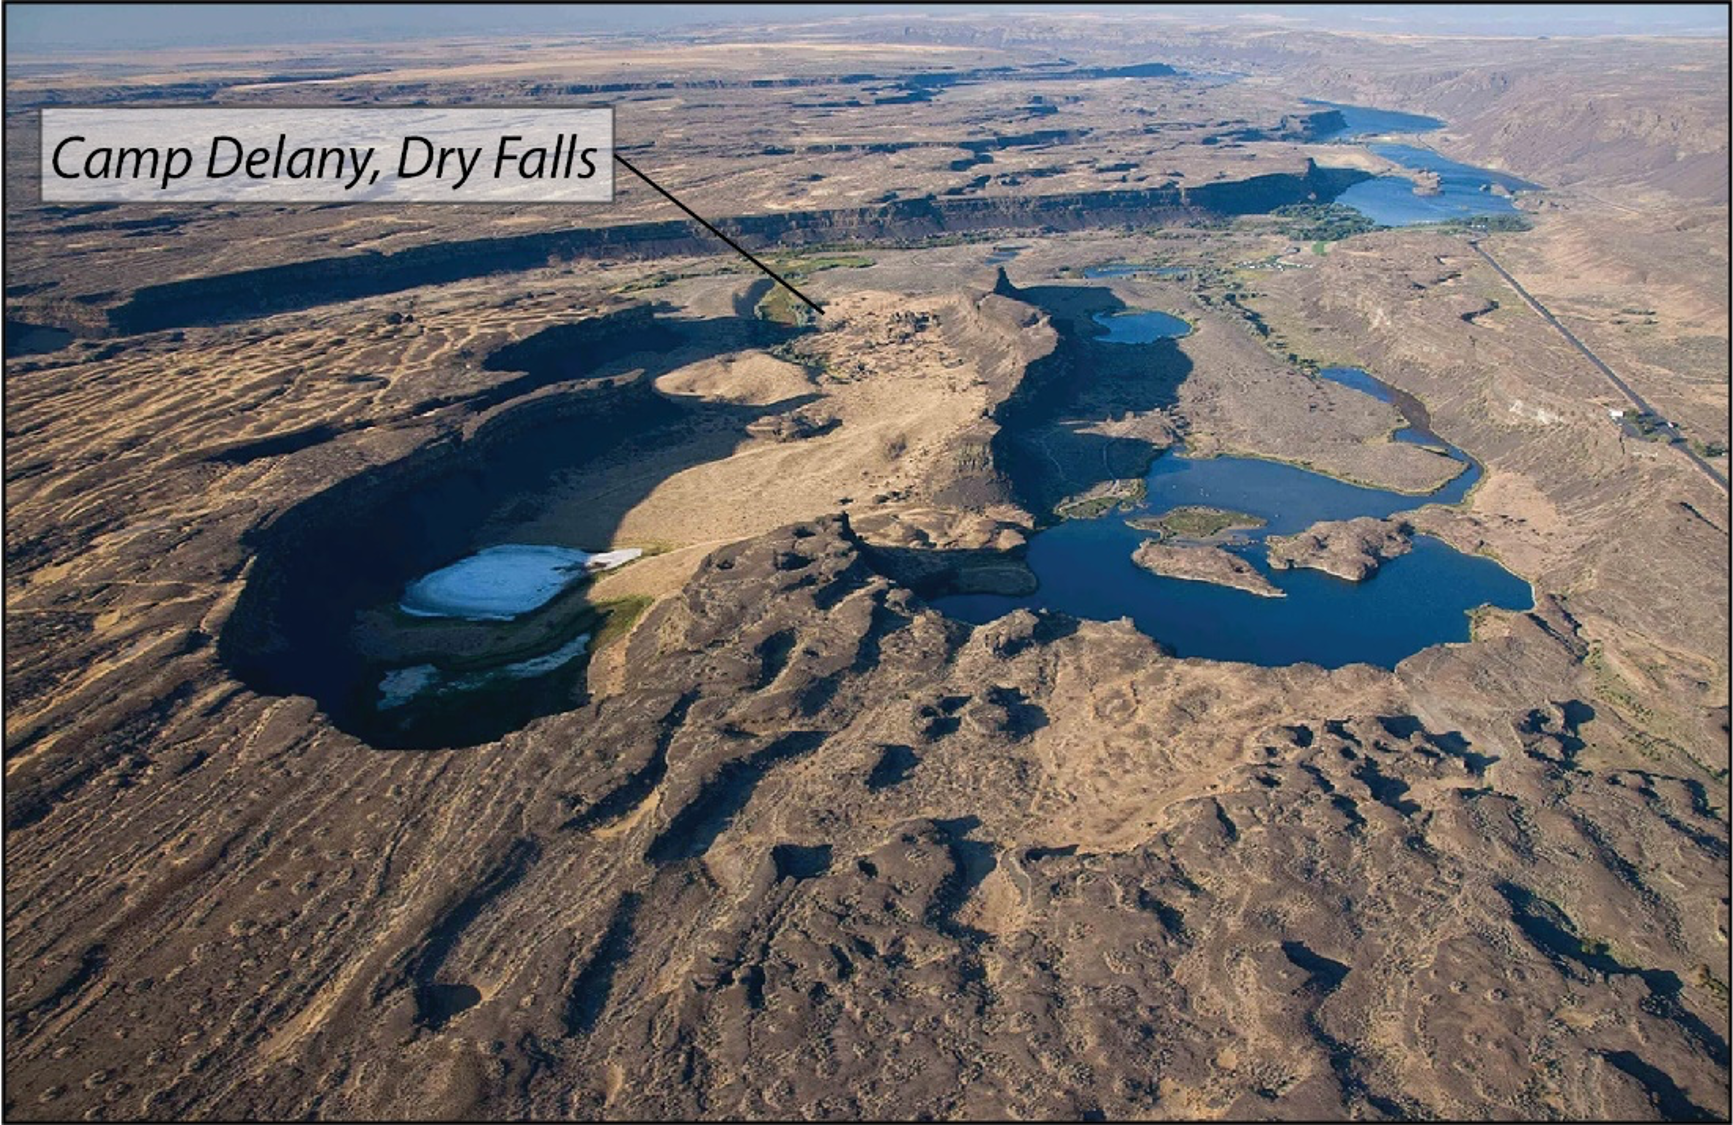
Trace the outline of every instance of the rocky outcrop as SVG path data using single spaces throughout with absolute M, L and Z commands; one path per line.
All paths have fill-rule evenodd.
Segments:
M 1146 540 L 1133 553 L 1132 560 L 1136 565 L 1162 576 L 1227 586 L 1265 597 L 1285 597 L 1284 593 L 1242 558 L 1220 547 L 1204 545 L 1175 545 Z
M 1405 520 L 1361 517 L 1349 520 L 1320 522 L 1303 532 L 1287 536 L 1273 536 L 1267 539 L 1269 565 L 1278 569 L 1305 567 L 1322 570 L 1337 577 L 1356 582 L 1364 580 L 1376 572 L 1383 562 L 1406 553 L 1411 549 L 1413 529 Z
M 1442 180 L 1438 172 L 1426 170 L 1418 170 L 1410 173 L 1408 177 L 1414 185 L 1413 193 L 1418 196 L 1436 196 L 1442 193 Z
M 825 411 L 807 408 L 784 414 L 774 415 L 747 423 L 746 433 L 781 443 L 804 440 L 828 433 L 841 423 L 835 416 Z

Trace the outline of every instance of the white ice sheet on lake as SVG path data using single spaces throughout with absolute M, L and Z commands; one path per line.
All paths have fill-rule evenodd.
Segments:
M 596 553 L 570 548 L 541 545 L 509 544 L 491 547 L 416 580 L 406 588 L 399 607 L 415 616 L 463 618 L 473 620 L 509 620 L 542 606 L 586 573 L 615 568 L 642 555 L 641 549 L 628 549 Z

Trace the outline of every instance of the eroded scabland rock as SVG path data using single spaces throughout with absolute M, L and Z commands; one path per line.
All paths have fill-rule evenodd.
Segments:
M 1576 667 L 1568 623 L 1514 615 L 1501 695 L 1473 712 L 1370 667 L 1269 669 L 1171 658 L 1126 623 L 1082 623 L 1022 610 L 976 629 L 943 618 L 878 569 L 842 518 L 796 524 L 716 551 L 632 633 L 625 689 L 473 750 L 382 754 L 332 731 L 294 700 L 242 700 L 247 742 L 214 746 L 211 765 L 138 781 L 147 796 L 101 818 L 72 801 L 42 821 L 7 873 L 27 912 L 61 920 L 8 947 L 8 1101 L 17 1115 L 676 1117 L 1671 1117 L 1726 1113 L 1725 925 L 1728 836 L 1724 807 L 1695 782 L 1632 769 L 1598 770 L 1581 751 L 1596 721 L 1579 702 L 1538 692 Z M 45 842 L 140 860 L 109 896 L 45 881 Z M 1432 669 L 1442 692 L 1467 658 L 1455 650 Z

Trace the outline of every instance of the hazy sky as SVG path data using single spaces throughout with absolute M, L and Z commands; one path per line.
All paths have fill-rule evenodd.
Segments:
M 97 5 L 8 3 L 5 9 L 7 55 L 16 56 L 62 51 L 165 47 L 218 47 L 363 40 L 370 41 L 483 34 L 573 34 L 670 30 L 702 24 L 784 22 L 836 15 L 958 12 L 955 6 L 931 4 L 849 5 L 547 5 L 187 4 Z M 1208 21 L 1259 19 L 1305 27 L 1457 34 L 1538 35 L 1657 34 L 1727 36 L 1728 8 L 1724 5 L 1478 4 L 1472 5 L 1147 5 L 1148 11 L 1192 15 Z M 995 5 L 1007 11 L 1057 9 L 1059 5 Z

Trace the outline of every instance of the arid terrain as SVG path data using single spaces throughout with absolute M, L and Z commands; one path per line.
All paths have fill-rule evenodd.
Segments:
M 14 58 L 6 94 L 5 629 L 5 1112 L 12 1118 L 1140 1118 L 1725 1120 L 1729 1106 L 1728 180 L 1726 39 L 1457 39 L 1199 25 L 1166 17 L 1023 13 L 859 17 L 624 37 L 511 38 Z M 1283 546 L 1304 581 L 1385 581 L 1423 537 L 1496 562 L 1532 588 L 1532 609 L 1479 608 L 1465 636 L 1380 668 L 1187 658 L 1134 623 L 1023 609 L 974 625 L 934 603 L 1038 590 L 1032 540 L 1069 519 L 1125 520 L 1154 461 L 1180 452 L 1282 463 L 1414 500 L 1399 518 L 1318 523 Z M 35 111 L 46 105 L 414 103 L 615 106 L 620 151 L 823 304 L 809 318 L 748 263 L 624 174 L 612 206 L 48 206 L 38 201 Z M 1294 217 L 1397 165 L 1342 141 L 1323 101 L 1437 116 L 1434 151 L 1541 185 L 1515 200 L 1522 224 L 1302 232 Z M 510 622 L 405 617 L 405 583 L 502 542 L 644 553 Z M 1145 529 L 1151 570 L 1263 590 L 1231 510 L 1202 532 Z M 1131 350 L 1091 334 L 1128 309 L 1168 312 L 1186 331 Z M 1672 444 L 1608 417 L 1627 401 L 1566 330 L 1679 431 Z M 382 708 L 381 684 L 415 669 L 484 686 Z M 583 657 L 546 676 L 508 675 L 583 635 Z M 1393 402 L 1319 376 L 1336 366 L 1373 372 Z M 1477 475 L 1458 504 L 1428 499 L 1468 467 Z

